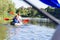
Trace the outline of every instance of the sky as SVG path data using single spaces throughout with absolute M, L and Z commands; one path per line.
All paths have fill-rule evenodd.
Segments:
M 12 0 L 15 4 L 16 9 L 17 8 L 22 7 L 22 6 L 26 8 L 31 6 L 29 5 L 23 1 L 21 0 Z M 40 8 L 45 8 L 49 5 L 47 5 L 41 2 L 39 2 L 39 0 L 34 1 L 36 0 L 27 0 L 29 1 L 33 4 L 39 7 Z M 57 1 L 60 3 L 60 0 Z

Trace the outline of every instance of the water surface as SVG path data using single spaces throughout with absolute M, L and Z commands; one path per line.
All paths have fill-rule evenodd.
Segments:
M 7 34 L 8 38 L 6 39 L 11 40 L 51 40 L 51 38 L 55 30 L 56 29 L 46 27 L 44 26 L 36 25 L 28 24 L 26 25 L 18 26 L 14 26 L 14 27 L 10 25 L 7 26 L 9 26 L 8 35 Z

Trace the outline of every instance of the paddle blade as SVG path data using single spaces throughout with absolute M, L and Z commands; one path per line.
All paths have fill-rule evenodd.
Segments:
M 28 19 L 24 19 L 23 22 L 25 24 L 26 24 L 30 21 Z
M 12 11 L 9 13 L 12 15 L 14 15 L 14 12 Z
M 10 19 L 8 18 L 4 18 L 4 20 L 8 21 Z

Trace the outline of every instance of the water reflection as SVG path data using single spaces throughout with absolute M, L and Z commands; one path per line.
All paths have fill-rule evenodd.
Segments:
M 29 24 L 37 25 L 44 26 L 52 28 L 56 28 L 56 25 L 58 24 L 56 24 L 50 20 L 51 21 L 47 20 L 46 21 L 34 20 L 30 20 Z

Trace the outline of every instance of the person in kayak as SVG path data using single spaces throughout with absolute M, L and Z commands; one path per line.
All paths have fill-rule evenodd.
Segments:
M 16 16 L 13 18 L 13 23 L 12 21 L 13 25 L 22 25 L 23 23 L 22 22 L 22 18 L 20 14 L 20 12 L 18 12 Z

